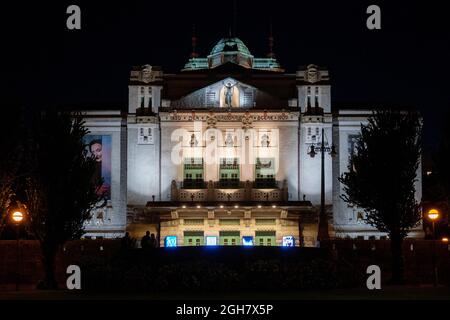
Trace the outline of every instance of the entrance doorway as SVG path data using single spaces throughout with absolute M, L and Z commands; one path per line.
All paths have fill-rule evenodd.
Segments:
M 219 234 L 219 244 L 224 246 L 235 245 L 239 245 L 241 244 L 240 237 L 240 232 L 238 231 L 220 231 Z
M 255 234 L 255 245 L 262 246 L 275 246 L 276 244 L 276 232 L 274 231 L 256 231 Z
M 184 234 L 184 246 L 203 246 L 204 244 L 204 232 L 202 231 L 185 231 Z

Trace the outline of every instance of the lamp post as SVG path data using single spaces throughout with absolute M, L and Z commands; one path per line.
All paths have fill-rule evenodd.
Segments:
M 19 271 L 20 263 L 20 245 L 19 238 L 20 224 L 22 223 L 24 216 L 22 212 L 18 211 L 14 211 L 11 217 L 16 227 L 16 291 L 20 290 L 19 289 L 19 285 L 20 275 Z
M 439 211 L 436 209 L 430 209 L 427 214 L 432 223 L 432 258 L 433 278 L 433 286 L 437 288 L 438 282 L 438 273 L 436 259 L 436 252 L 435 243 L 436 239 L 435 222 L 439 219 L 440 215 Z
M 325 148 L 324 137 L 325 133 L 322 127 L 321 144 L 320 148 L 321 156 L 321 198 L 318 229 L 318 234 L 317 238 L 318 242 L 329 239 L 328 224 L 328 217 L 325 210 L 325 166 L 324 162 L 325 156 L 325 151 L 329 151 L 329 153 L 333 158 L 336 154 L 335 146 L 333 145 L 329 148 Z M 313 159 L 316 154 L 315 146 L 311 145 L 309 154 Z

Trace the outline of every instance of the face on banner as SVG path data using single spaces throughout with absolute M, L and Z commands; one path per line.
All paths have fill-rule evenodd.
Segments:
M 87 147 L 88 155 L 94 157 L 96 162 L 96 169 L 93 177 L 93 181 L 97 181 L 102 178 L 103 180 L 102 186 L 97 190 L 98 195 L 103 197 L 104 199 L 109 200 L 111 197 L 111 136 L 107 135 L 87 135 L 85 138 L 85 143 Z

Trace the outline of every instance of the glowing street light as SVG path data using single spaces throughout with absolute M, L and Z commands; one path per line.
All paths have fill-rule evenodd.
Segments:
M 432 229 L 433 239 L 436 239 L 435 230 L 435 221 L 437 221 L 440 217 L 440 212 L 436 209 L 432 208 L 434 209 L 430 209 L 427 213 L 428 218 L 431 220 L 432 224 Z
M 20 260 L 20 249 L 19 232 L 19 228 L 24 218 L 24 214 L 20 211 L 16 210 L 11 214 L 11 218 L 14 223 L 15 223 L 16 227 L 16 255 L 17 259 L 16 264 L 17 264 L 16 269 L 16 291 L 20 290 L 19 289 L 20 276 L 19 272 Z
M 443 237 L 442 240 L 442 242 L 446 242 L 445 243 L 449 242 L 449 239 L 447 237 Z
M 436 209 L 432 208 L 434 209 L 430 209 L 427 213 L 428 218 L 431 220 L 432 224 L 432 230 L 433 238 L 432 242 L 433 246 L 432 251 L 433 276 L 433 283 L 434 287 L 437 287 L 438 283 L 438 276 L 436 260 L 436 256 L 435 241 L 436 237 L 435 226 L 435 221 L 439 219 L 440 215 L 440 212 Z
M 12 220 L 16 223 L 18 224 L 22 222 L 23 220 L 23 213 L 19 211 L 15 211 L 12 215 Z
M 429 219 L 433 221 L 433 222 L 439 218 L 440 214 L 438 210 L 436 209 L 430 209 L 427 214 Z

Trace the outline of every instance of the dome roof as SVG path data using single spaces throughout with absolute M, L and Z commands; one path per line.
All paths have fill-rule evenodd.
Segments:
M 210 54 L 211 55 L 213 55 L 222 52 L 239 52 L 246 55 L 251 55 L 251 54 L 247 47 L 240 39 L 235 37 L 230 37 L 232 38 L 223 38 L 215 45 Z

